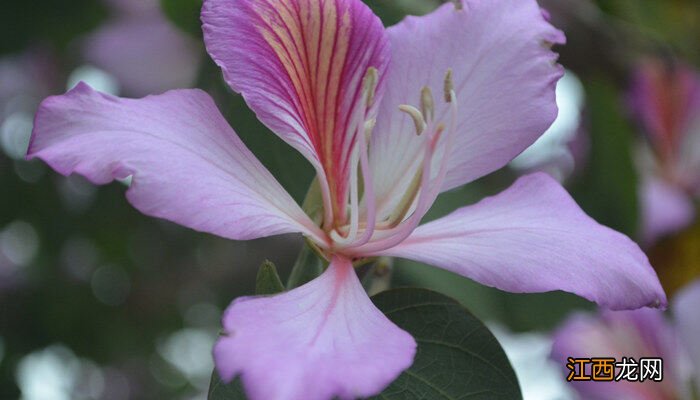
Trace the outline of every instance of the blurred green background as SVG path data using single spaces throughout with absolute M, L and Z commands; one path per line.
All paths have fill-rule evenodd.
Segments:
M 90 44 L 114 27 L 169 26 L 164 41 L 171 37 L 188 50 L 164 56 L 178 79 L 152 85 L 164 90 L 177 81 L 210 92 L 237 133 L 299 202 L 313 177 L 305 160 L 260 124 L 241 99 L 224 84 L 219 71 L 203 50 L 198 15 L 201 0 L 164 0 L 142 9 L 131 0 L 39 0 L 5 2 L 0 13 L 0 118 L 3 150 L 0 155 L 0 399 L 204 399 L 211 371 L 210 348 L 218 332 L 220 314 L 233 298 L 253 292 L 256 269 L 265 258 L 274 261 L 285 278 L 303 242 L 297 237 L 279 237 L 242 243 L 224 240 L 141 215 L 128 205 L 123 195 L 126 186 L 118 182 L 98 189 L 79 177 L 62 178 L 40 162 L 26 162 L 22 158 L 35 107 L 44 96 L 62 93 L 80 78 L 126 96 L 142 96 L 129 79 L 148 78 L 148 63 L 161 56 L 146 49 L 127 37 L 114 41 L 114 53 L 131 54 L 126 61 L 144 68 L 142 77 L 133 77 L 108 62 L 110 57 L 90 51 Z M 568 44 L 558 49 L 563 65 L 581 80 L 581 103 L 574 108 L 578 146 L 573 170 L 558 175 L 581 206 L 598 221 L 639 239 L 638 173 L 633 160 L 634 148 L 641 135 L 624 102 L 631 70 L 642 57 L 678 57 L 693 66 L 700 67 L 700 3 L 696 0 L 541 0 L 541 5 L 551 11 L 553 24 L 567 32 Z M 588 302 L 562 292 L 536 295 L 507 294 L 427 266 L 396 260 L 392 284 L 431 287 L 459 300 L 479 317 L 518 332 L 551 330 L 573 309 L 593 309 Z M 700 227 L 695 226 L 666 238 L 648 250 L 669 294 L 699 274 Z M 506 188 L 523 170 L 514 165 L 441 197 L 428 216 L 429 220 Z M 409 14 L 427 13 L 441 2 L 425 0 L 373 0 L 367 2 L 389 26 Z

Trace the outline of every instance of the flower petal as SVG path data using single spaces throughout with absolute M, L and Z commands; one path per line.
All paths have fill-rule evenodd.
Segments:
M 370 67 L 378 68 L 380 89 L 389 58 L 388 45 L 381 22 L 360 0 L 205 0 L 202 15 L 204 33 L 207 50 L 218 65 L 222 67 L 226 80 L 234 90 L 241 93 L 263 123 L 307 157 L 318 170 L 325 171 L 332 190 L 343 197 L 349 169 L 350 152 L 357 133 L 357 122 L 354 117 L 360 113 L 364 77 Z
M 694 379 L 699 393 L 700 391 L 700 314 L 698 310 L 700 307 L 700 280 L 692 283 L 676 295 L 673 302 L 674 310 L 674 315 L 680 335 L 692 361 L 695 373 Z
M 694 221 L 695 211 L 693 203 L 689 196 L 680 189 L 656 177 L 650 176 L 645 178 L 640 186 L 640 192 L 643 224 L 642 235 L 645 244 L 651 244 L 665 235 L 676 233 L 690 225 Z
M 549 50 L 550 43 L 564 43 L 564 35 L 546 22 L 535 0 L 465 0 L 462 10 L 457 10 L 451 1 L 425 17 L 410 17 L 387 30 L 391 45 L 392 61 L 385 95 L 382 102 L 372 144 L 375 185 L 380 203 L 400 195 L 412 178 L 406 171 L 417 158 L 421 140 L 415 136 L 412 120 L 396 110 L 400 104 L 417 105 L 423 87 L 427 86 L 437 93 L 442 93 L 446 71 L 452 69 L 456 96 L 459 109 L 456 135 L 449 162 L 449 171 L 442 186 L 444 191 L 469 182 L 505 165 L 543 134 L 556 118 L 555 85 L 564 70 L 555 63 L 557 55 Z M 439 99 L 436 103 L 436 121 L 445 120 L 448 107 Z
M 170 220 L 197 230 L 213 233 L 227 238 L 240 240 L 291 232 L 301 232 L 314 237 L 317 229 L 291 197 L 243 144 L 221 115 L 210 97 L 200 90 L 180 90 L 136 100 L 119 98 L 99 93 L 82 83 L 65 95 L 50 97 L 43 102 L 38 111 L 27 158 L 39 157 L 61 174 L 67 175 L 76 172 L 99 184 L 134 176 L 126 196 L 134 206 L 145 214 Z
M 325 400 L 337 397 L 344 399 L 364 398 L 378 393 L 412 364 L 416 346 L 414 339 L 387 319 L 369 300 L 349 261 L 342 258 L 335 258 L 326 272 L 318 278 L 292 291 L 271 297 L 253 297 L 237 299 L 226 311 L 223 322 L 226 333 L 215 346 L 214 355 L 217 369 L 224 380 L 229 381 L 241 373 L 246 392 L 252 400 L 269 399 L 316 399 Z
M 613 309 L 628 309 L 646 306 L 666 306 L 666 298 L 658 279 L 647 258 L 635 243 L 625 236 L 599 224 L 583 213 L 562 187 L 546 174 L 539 173 L 523 177 L 506 191 L 472 206 L 464 207 L 445 217 L 419 227 L 406 241 L 394 248 L 384 251 L 383 255 L 398 256 L 436 265 L 490 286 L 513 292 L 541 292 L 557 290 L 568 291 Z

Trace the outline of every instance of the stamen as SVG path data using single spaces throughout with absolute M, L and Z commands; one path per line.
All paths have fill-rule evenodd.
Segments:
M 365 130 L 365 138 L 367 142 L 369 142 L 371 138 L 374 128 L 376 125 L 376 119 L 372 118 L 365 122 L 364 128 Z
M 376 225 L 376 201 L 373 189 L 373 181 L 368 159 L 368 143 L 377 120 L 372 118 L 356 124 L 356 135 L 357 139 L 351 158 L 350 189 L 350 224 L 346 236 L 342 236 L 342 232 L 336 229 L 330 232 L 331 239 L 342 248 L 351 245 L 364 245 L 371 239 Z M 359 190 L 361 183 L 364 192 L 362 197 L 365 206 L 366 224 L 360 224 L 360 207 Z M 364 230 L 358 239 L 359 230 L 362 226 Z M 362 172 L 362 177 L 358 177 L 358 169 Z M 367 110 L 367 105 L 363 104 L 362 110 Z M 369 99 L 363 98 L 363 103 Z M 376 87 L 376 82 L 372 86 Z
M 421 111 L 414 107 L 409 105 L 400 105 L 399 110 L 409 115 L 413 120 L 415 125 L 416 133 L 419 136 L 425 131 L 426 127 L 426 122 Z
M 449 95 L 450 112 L 448 133 L 445 142 L 440 168 L 436 179 L 436 183 L 432 190 L 431 197 L 433 202 L 439 194 L 442 184 L 447 173 L 447 167 L 449 163 L 449 158 L 457 128 L 457 123 L 458 107 L 456 94 L 453 88 L 446 94 Z M 451 68 L 448 72 L 450 84 L 451 82 Z M 450 88 L 451 85 L 446 84 L 446 89 Z M 448 80 L 446 76 L 446 83 Z
M 430 88 L 426 86 L 422 88 L 421 93 L 421 111 L 427 121 L 429 122 L 434 120 L 434 98 L 432 92 Z
M 350 228 L 346 236 L 344 237 L 335 229 L 330 233 L 332 240 L 338 244 L 345 245 L 354 241 L 358 232 L 359 222 L 359 183 L 357 175 L 357 167 L 359 160 L 359 150 L 356 146 L 351 157 L 350 188 Z
M 326 174 L 323 168 L 317 168 L 316 170 L 321 191 L 322 196 L 324 213 L 323 224 L 324 229 L 328 229 L 331 225 L 333 221 L 333 213 L 332 198 Z
M 452 0 L 453 5 L 454 3 L 455 10 L 459 11 L 463 9 L 463 5 L 462 0 Z
M 444 94 L 445 100 L 447 103 L 451 103 L 453 99 L 454 86 L 452 77 L 453 73 L 452 69 L 451 68 L 447 70 L 447 71 L 444 82 Z
M 447 126 L 441 122 L 434 127 L 428 127 L 427 131 L 433 133 L 425 135 L 423 164 L 418 188 L 413 187 L 413 182 L 408 192 L 413 196 L 405 196 L 401 201 L 398 214 L 404 214 L 401 216 L 392 214 L 391 218 L 398 218 L 398 223 L 391 225 L 371 242 L 353 249 L 359 254 L 370 254 L 377 251 L 394 246 L 409 236 L 418 225 L 430 205 L 434 202 L 440 191 L 448 170 L 449 157 L 456 130 L 458 110 L 456 94 L 452 78 L 452 71 L 450 68 L 445 77 L 445 99 L 450 105 L 449 121 Z M 437 175 L 433 178 L 431 174 L 432 158 L 435 154 L 439 145 L 443 152 L 440 160 Z M 410 216 L 406 218 L 407 213 L 413 210 Z M 407 201 L 409 210 L 405 209 Z M 444 140 L 440 140 L 445 133 Z
M 365 94 L 365 100 L 367 108 L 371 108 L 373 105 L 376 93 L 376 89 L 378 84 L 378 70 L 374 67 L 369 67 L 365 75 L 363 83 Z
M 435 134 L 434 135 L 432 139 L 433 143 L 431 144 L 435 145 L 441 136 L 445 129 L 445 124 L 443 123 L 439 123 L 436 128 Z
M 419 191 L 422 178 L 423 169 L 422 168 L 417 171 L 403 196 L 390 215 L 384 224 L 382 228 L 393 228 L 403 221 L 410 210 Z
M 420 221 L 424 213 L 427 203 L 428 192 L 431 174 L 432 156 L 434 152 L 434 139 L 440 137 L 437 134 L 433 135 L 425 135 L 424 146 L 424 153 L 422 165 L 421 179 L 420 180 L 416 206 L 410 217 L 392 229 L 387 230 L 385 235 L 380 238 L 365 245 L 354 247 L 365 254 L 392 247 L 403 241 L 413 231 Z
M 376 225 L 376 199 L 374 191 L 373 175 L 369 164 L 368 149 L 368 141 L 360 139 L 360 163 L 364 187 L 364 191 L 363 198 L 365 206 L 366 225 L 363 233 L 356 242 L 355 245 L 360 246 L 366 244 L 372 238 Z M 368 124 L 371 120 L 365 124 L 366 129 Z M 374 125 L 372 122 L 372 128 Z

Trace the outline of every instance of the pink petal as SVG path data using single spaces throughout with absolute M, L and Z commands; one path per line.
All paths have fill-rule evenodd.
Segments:
M 690 284 L 675 296 L 673 303 L 675 320 L 680 334 L 692 364 L 691 370 L 694 372 L 693 378 L 697 386 L 697 390 L 700 394 L 700 311 L 700 280 Z
M 41 105 L 37 113 L 28 156 L 40 158 L 61 174 L 80 173 L 98 185 L 133 175 L 133 181 L 127 193 L 128 201 L 145 214 L 170 220 L 197 230 L 216 234 L 231 239 L 246 239 L 291 232 L 301 232 L 314 236 L 317 229 L 291 197 L 243 144 L 221 115 L 210 97 L 200 90 L 180 90 L 136 100 L 119 98 L 99 93 L 82 83 L 65 95 L 49 97 Z
M 405 172 L 418 156 L 421 140 L 415 136 L 412 120 L 396 110 L 400 104 L 417 105 L 422 86 L 431 88 L 436 98 L 436 120 L 445 119 L 448 109 L 442 98 L 443 80 L 448 69 L 452 68 L 458 107 L 457 131 L 449 162 L 449 171 L 443 185 L 443 191 L 464 184 L 504 166 L 543 134 L 556 117 L 555 84 L 564 71 L 555 62 L 557 57 L 546 43 L 564 43 L 564 36 L 545 20 L 535 0 L 465 0 L 461 12 L 450 1 L 425 17 L 409 17 L 387 31 L 391 42 L 392 64 L 372 143 L 375 184 L 380 202 L 400 194 L 412 177 Z
M 326 272 L 312 282 L 286 293 L 270 297 L 253 297 L 236 299 L 226 312 L 223 321 L 226 334 L 215 346 L 214 353 L 217 369 L 226 382 L 241 374 L 248 397 L 254 400 L 283 399 L 326 400 L 337 397 L 344 399 L 362 398 L 377 394 L 411 365 L 416 347 L 414 339 L 387 319 L 369 300 L 348 259 L 335 258 Z
M 445 217 L 421 226 L 400 245 L 382 254 L 407 258 L 435 265 L 465 276 L 487 285 L 513 292 L 541 292 L 559 290 L 571 292 L 612 309 L 628 309 L 646 306 L 665 306 L 666 298 L 658 279 L 647 258 L 635 243 L 625 236 L 599 224 L 583 213 L 562 187 L 546 174 L 539 173 L 521 178 L 510 188 L 497 196 L 486 199 L 475 205 L 462 208 Z
M 652 244 L 663 236 L 679 232 L 691 224 L 695 215 L 695 209 L 691 198 L 682 190 L 653 176 L 649 176 L 644 179 L 640 187 L 640 196 L 642 216 L 642 236 L 645 244 Z
M 388 45 L 381 22 L 361 0 L 205 0 L 202 15 L 206 47 L 215 62 L 222 67 L 226 80 L 234 90 L 241 93 L 263 123 L 307 157 L 321 173 L 325 171 L 332 191 L 338 195 L 337 203 L 344 206 L 351 149 L 356 140 L 358 115 L 365 112 L 361 108 L 364 77 L 370 67 L 377 67 L 380 78 L 380 92 L 389 58 Z

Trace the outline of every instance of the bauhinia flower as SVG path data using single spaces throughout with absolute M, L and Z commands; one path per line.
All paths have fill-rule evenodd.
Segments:
M 693 400 L 693 393 L 700 393 L 700 315 L 697 311 L 700 306 L 700 280 L 685 288 L 676 295 L 671 304 L 673 319 L 658 310 L 645 309 L 630 311 L 605 311 L 598 315 L 578 314 L 569 318 L 555 334 L 552 355 L 562 367 L 562 371 L 568 371 L 564 366 L 570 358 L 612 357 L 619 361 L 625 358 L 627 363 L 638 364 L 642 358 L 663 358 L 662 381 L 633 382 L 622 380 L 610 382 L 580 381 L 570 383 L 584 400 Z M 621 366 L 615 370 L 615 378 L 625 372 Z M 640 366 L 636 371 L 636 378 L 641 379 L 642 372 Z
M 583 213 L 558 184 L 542 173 L 524 177 L 503 193 L 419 227 L 419 223 L 439 194 L 499 169 L 534 142 L 556 118 L 554 87 L 562 72 L 550 45 L 564 42 L 564 35 L 550 25 L 534 0 L 469 0 L 444 5 L 428 16 L 408 19 L 388 30 L 360 0 L 205 0 L 202 13 L 205 45 L 231 87 L 242 95 L 264 124 L 304 155 L 316 170 L 321 213 L 308 216 L 235 135 L 207 94 L 197 90 L 181 90 L 135 100 L 102 95 L 82 84 L 65 95 L 46 99 L 38 113 L 28 156 L 41 158 L 62 174 L 79 173 L 99 184 L 130 176 L 134 178 L 126 197 L 142 212 L 237 241 L 285 233 L 301 233 L 331 262 L 324 273 L 308 284 L 274 297 L 248 297 L 235 300 L 223 317 L 225 333 L 213 349 L 218 372 L 226 382 L 240 374 L 250 399 L 318 399 L 367 397 L 378 393 L 412 363 L 417 342 L 378 311 L 367 297 L 352 266 L 355 261 L 378 256 L 402 257 L 430 263 L 497 288 L 517 292 L 569 291 L 613 309 L 666 305 L 665 295 L 645 255 L 629 238 L 598 224 Z
M 694 198 L 700 197 L 700 75 L 688 66 L 676 61 L 663 62 L 659 60 L 650 59 L 640 64 L 635 74 L 630 95 L 631 105 L 646 135 L 646 143 L 640 146 L 638 165 L 642 175 L 640 193 L 642 212 L 642 236 L 648 245 L 662 236 L 676 232 L 688 226 L 695 217 Z

